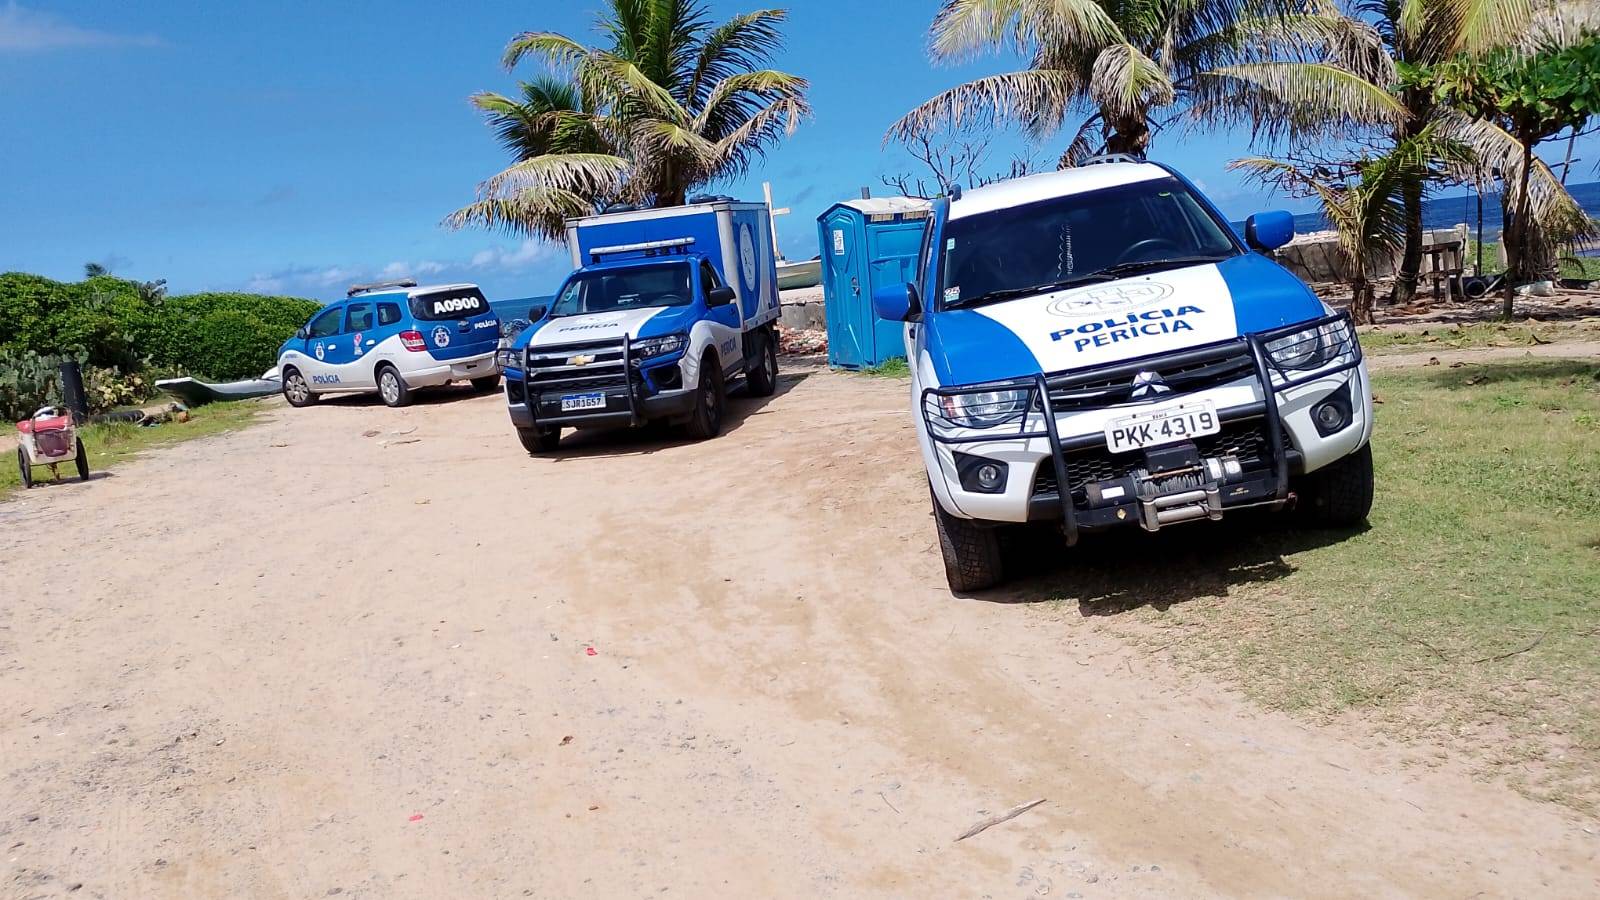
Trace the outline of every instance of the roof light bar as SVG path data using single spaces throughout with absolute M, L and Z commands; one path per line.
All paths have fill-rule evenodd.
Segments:
M 598 261 L 602 256 L 633 252 L 642 252 L 668 250 L 676 248 L 685 248 L 695 243 L 695 239 L 690 237 L 663 240 L 592 248 L 588 252 L 593 261 Z

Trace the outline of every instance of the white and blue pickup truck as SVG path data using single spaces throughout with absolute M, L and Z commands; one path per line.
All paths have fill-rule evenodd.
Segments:
M 779 314 L 775 255 L 767 206 L 707 197 L 678 207 L 621 211 L 570 220 L 566 231 L 574 268 L 544 312 L 499 353 L 510 417 L 524 448 L 532 455 L 557 448 L 563 428 L 639 426 L 655 420 L 684 425 L 691 436 L 702 440 L 721 433 L 729 389 L 741 381 L 750 396 L 771 396 L 777 385 L 777 340 L 774 326 Z
M 999 531 L 1026 523 L 1055 522 L 1071 547 L 1082 532 L 1134 523 L 1148 532 L 1246 507 L 1290 509 L 1314 527 L 1352 527 L 1365 520 L 1372 501 L 1372 398 L 1362 355 L 1349 315 L 1329 309 L 1308 287 L 1259 251 L 1277 249 L 1293 237 L 1293 216 L 1277 210 L 1248 218 L 1242 237 L 1184 177 L 1166 166 L 1118 156 L 1077 168 L 1005 181 L 936 200 L 923 243 L 917 282 L 879 287 L 872 298 L 879 316 L 905 322 L 915 427 L 931 489 L 933 510 L 949 586 L 960 593 L 993 587 L 1005 578 Z

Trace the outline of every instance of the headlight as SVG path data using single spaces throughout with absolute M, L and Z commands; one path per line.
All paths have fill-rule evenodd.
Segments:
M 510 348 L 502 348 L 497 351 L 496 356 L 496 362 L 502 368 L 520 368 L 522 361 L 522 350 Z
M 989 428 L 1014 419 L 1026 412 L 1030 392 L 1026 390 L 998 390 L 992 391 L 938 395 L 939 410 L 948 422 L 956 427 L 971 428 Z
M 1320 368 L 1338 362 L 1353 351 L 1355 340 L 1347 321 L 1341 320 L 1298 331 L 1269 341 L 1264 345 L 1269 357 L 1276 366 L 1292 370 L 1308 370 Z
M 688 344 L 688 336 L 684 333 L 644 339 L 630 343 L 630 351 L 635 359 L 648 359 L 666 355 L 684 350 Z

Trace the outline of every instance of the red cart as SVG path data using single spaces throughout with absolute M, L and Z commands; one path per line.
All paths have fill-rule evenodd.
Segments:
M 87 480 L 89 473 L 86 451 L 81 439 L 77 435 L 75 422 L 68 412 L 58 407 L 43 407 L 30 418 L 17 423 L 19 438 L 17 455 L 23 486 L 31 488 L 34 483 L 32 470 L 35 466 L 50 466 L 52 478 L 59 478 L 57 466 L 74 461 L 80 480 Z

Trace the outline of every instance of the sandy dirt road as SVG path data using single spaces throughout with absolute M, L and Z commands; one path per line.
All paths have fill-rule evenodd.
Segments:
M 265 425 L 165 450 L 92 482 L 39 489 L 0 508 L 0 895 L 8 897 L 613 897 L 1594 896 L 1600 889 L 1600 841 L 1593 823 L 1450 771 L 1406 766 L 1408 752 L 1255 710 L 1216 686 L 1132 651 L 1077 614 L 1049 616 L 1027 602 L 1071 581 L 1066 568 L 988 600 L 954 598 L 945 590 L 901 383 L 825 373 L 785 377 L 777 398 L 736 402 L 731 430 L 699 446 L 638 436 L 581 438 L 552 458 L 528 459 L 514 443 L 496 396 L 437 401 L 398 411 L 359 401 L 274 411 Z M 964 842 L 954 838 L 986 815 L 1041 796 L 1047 803 Z

